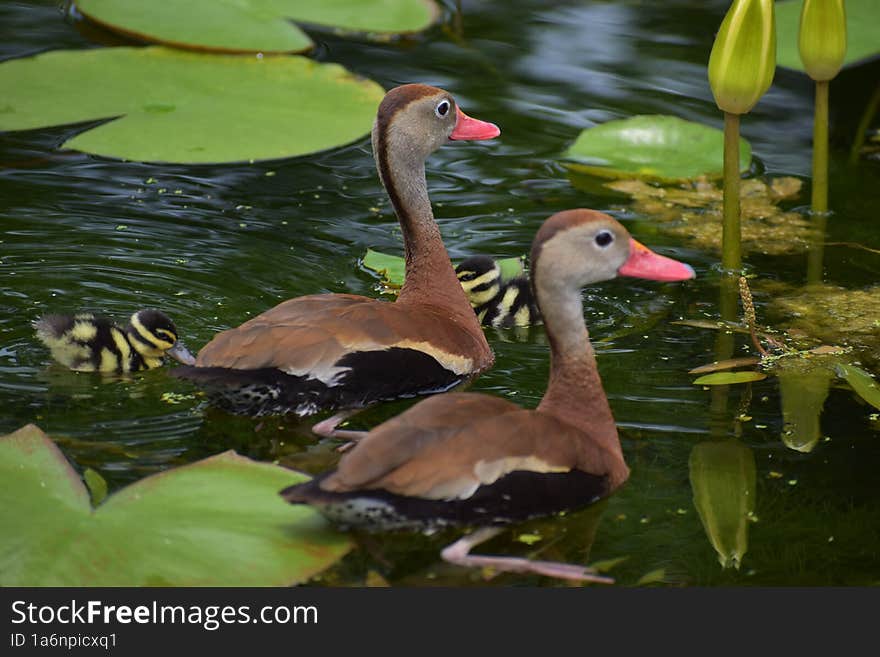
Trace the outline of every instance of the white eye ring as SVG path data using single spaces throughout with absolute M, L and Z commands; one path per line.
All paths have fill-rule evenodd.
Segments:
M 443 99 L 435 108 L 435 113 L 438 118 L 442 118 L 446 117 L 449 111 L 450 107 L 450 101 Z
M 606 248 L 614 242 L 614 238 L 613 234 L 607 230 L 603 230 L 596 234 L 594 239 L 595 243 L 601 248 Z

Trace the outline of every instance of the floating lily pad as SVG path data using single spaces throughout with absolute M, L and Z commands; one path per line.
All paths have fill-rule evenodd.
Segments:
M 291 507 L 277 493 L 281 489 L 307 477 L 272 464 L 259 463 L 229 452 L 150 476 L 109 496 L 103 503 L 93 509 L 86 487 L 54 443 L 37 426 L 29 425 L 0 439 L 0 527 L 0 586 L 280 586 L 304 581 L 342 557 L 351 546 L 346 536 L 331 531 L 319 514 L 305 507 Z
M 405 261 L 403 257 L 391 255 L 368 249 L 362 260 L 363 266 L 377 273 L 382 277 L 384 285 L 392 289 L 398 289 L 402 286 L 405 279 Z M 502 280 L 508 280 L 523 274 L 523 260 L 519 256 L 495 260 L 501 269 Z
M 845 379 L 852 387 L 857 394 L 864 400 L 876 408 L 880 409 L 880 388 L 877 381 L 870 374 L 859 368 L 850 364 L 841 364 L 836 369 L 838 376 Z
M 233 52 L 302 52 L 314 46 L 311 39 L 291 21 L 348 32 L 388 34 L 417 32 L 430 26 L 439 16 L 438 6 L 431 0 L 165 0 L 161 2 L 144 2 L 140 0 L 77 0 L 76 5 L 84 16 L 108 28 L 143 40 L 181 47 Z
M 102 156 L 150 162 L 212 163 L 283 158 L 317 152 L 354 142 L 368 133 L 384 91 L 376 82 L 356 78 L 338 64 L 321 64 L 299 56 L 262 57 L 200 54 L 159 47 L 141 48 L 108 48 L 78 51 L 57 51 L 0 63 L 0 130 L 20 130 L 106 119 L 115 119 L 67 140 L 63 147 Z
M 880 3 L 876 0 L 846 0 L 847 46 L 844 62 L 844 67 L 860 64 L 880 54 Z M 777 62 L 779 66 L 805 72 L 799 53 L 798 44 L 799 23 L 803 0 L 776 2 L 777 46 Z
M 696 385 L 725 385 L 759 381 L 767 378 L 767 375 L 761 372 L 753 371 L 744 371 L 742 372 L 717 372 L 701 376 L 692 382 Z
M 635 178 L 673 182 L 687 180 L 700 176 L 719 177 L 723 174 L 723 132 L 717 129 L 671 116 L 659 115 L 639 115 L 627 119 L 610 121 L 584 130 L 564 155 L 564 165 L 578 172 L 609 178 Z M 743 172 L 749 168 L 751 160 L 751 148 L 746 140 L 740 139 L 740 165 Z

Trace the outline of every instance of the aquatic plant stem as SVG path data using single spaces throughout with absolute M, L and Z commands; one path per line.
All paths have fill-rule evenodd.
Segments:
M 855 165 L 858 161 L 861 149 L 864 143 L 866 134 L 869 126 L 880 105 L 880 84 L 878 84 L 873 93 L 865 109 L 861 118 L 854 137 L 854 141 L 850 151 L 849 164 L 851 166 Z
M 816 81 L 815 107 L 814 112 L 812 184 L 812 210 L 814 214 L 826 213 L 828 209 L 828 115 L 829 81 Z
M 739 152 L 739 115 L 725 112 L 724 116 L 723 209 L 722 256 L 722 266 L 729 271 L 739 271 L 742 265 L 741 248 L 740 205 L 739 191 L 740 187 Z

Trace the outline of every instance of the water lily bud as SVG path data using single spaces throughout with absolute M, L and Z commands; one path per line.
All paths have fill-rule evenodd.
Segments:
M 709 80 L 716 103 L 722 111 L 733 114 L 744 114 L 751 110 L 772 83 L 776 65 L 776 38 L 774 5 L 773 0 L 734 0 L 724 19 L 714 42 L 709 61 Z
M 739 569 L 742 559 L 748 549 L 748 525 L 755 520 L 754 512 L 756 500 L 756 471 L 755 458 L 751 448 L 733 439 L 721 441 L 707 441 L 696 444 L 692 449 L 689 460 L 689 471 L 694 503 L 709 541 L 715 549 L 722 567 Z
M 843 64 L 847 45 L 847 36 L 844 0 L 805 0 L 801 11 L 798 44 L 800 56 L 808 75 L 816 81 L 828 81 L 836 76 Z

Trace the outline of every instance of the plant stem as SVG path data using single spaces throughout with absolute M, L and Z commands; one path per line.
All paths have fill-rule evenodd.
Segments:
M 740 186 L 739 153 L 739 115 L 725 112 L 724 117 L 724 162 L 723 205 L 722 264 L 725 270 L 739 271 L 742 265 L 741 250 L 740 206 L 739 190 Z
M 849 164 L 854 166 L 858 161 L 860 152 L 869 126 L 880 105 L 880 84 L 878 84 L 866 107 L 856 131 L 854 142 L 850 151 Z
M 829 81 L 816 81 L 815 107 L 814 112 L 812 187 L 812 213 L 826 213 L 828 208 L 828 113 Z

